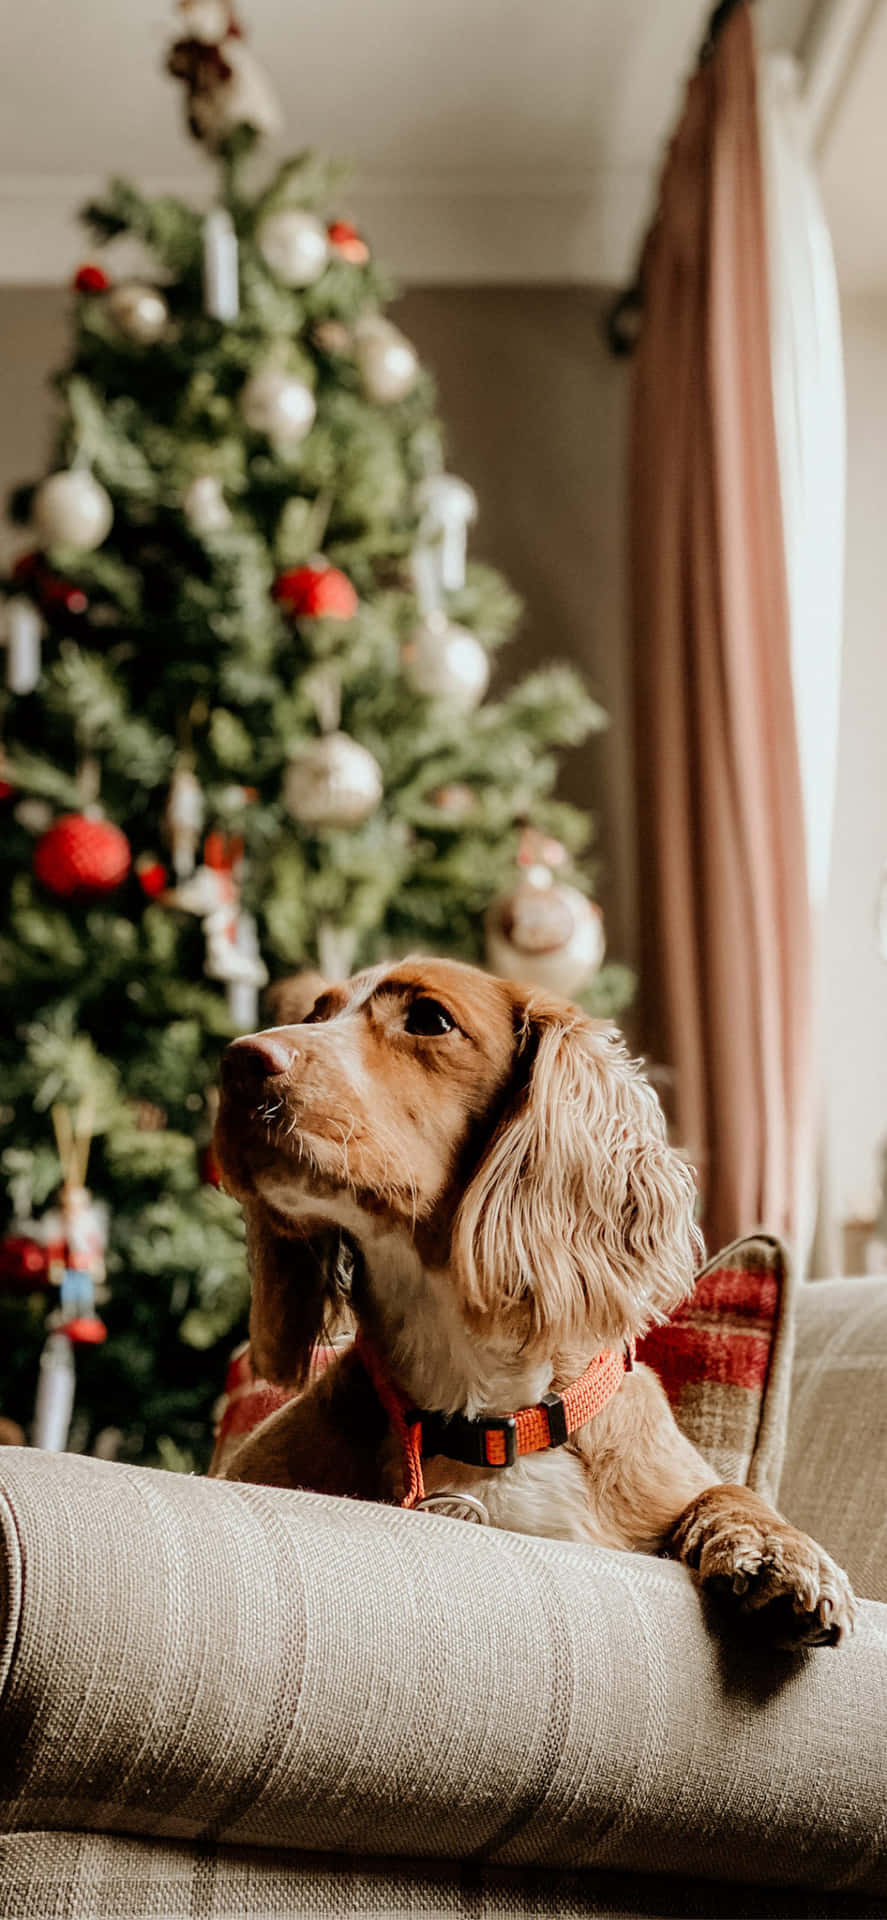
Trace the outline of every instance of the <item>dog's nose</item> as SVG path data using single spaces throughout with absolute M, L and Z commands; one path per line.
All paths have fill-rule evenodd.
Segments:
M 251 1086 L 287 1071 L 295 1058 L 296 1049 L 279 1035 L 261 1034 L 246 1036 L 234 1041 L 228 1046 L 223 1057 L 223 1075 L 228 1082 Z

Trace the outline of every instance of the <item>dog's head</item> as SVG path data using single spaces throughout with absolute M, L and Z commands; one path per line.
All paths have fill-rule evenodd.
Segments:
M 617 1037 L 566 1003 L 454 962 L 420 960 L 379 968 L 321 992 L 306 1019 L 234 1041 L 225 1056 L 215 1148 L 227 1185 L 244 1204 L 253 1279 L 252 1344 L 258 1368 L 270 1379 L 300 1380 L 335 1293 L 334 1250 L 343 1217 L 410 1235 L 427 1267 L 445 1271 L 462 1314 L 478 1333 L 508 1321 L 521 1341 L 618 1342 L 669 1311 L 690 1288 L 698 1247 L 691 1173 L 667 1142 L 658 1102 Z

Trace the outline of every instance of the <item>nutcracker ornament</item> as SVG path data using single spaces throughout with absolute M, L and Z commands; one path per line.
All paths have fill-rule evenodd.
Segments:
M 105 1297 L 105 1255 L 107 1240 L 107 1209 L 95 1202 L 85 1184 L 93 1125 L 87 1100 L 82 1102 L 75 1117 L 61 1104 L 51 1110 L 63 1179 L 58 1204 L 40 1223 L 50 1281 L 59 1288 L 59 1305 L 48 1317 L 48 1335 L 41 1358 L 32 1432 L 33 1445 L 46 1449 L 63 1450 L 67 1441 L 75 1389 L 75 1366 L 73 1350 L 78 1345 L 103 1343 L 107 1332 L 95 1308 Z
M 243 875 L 243 841 L 213 830 L 205 838 L 202 864 L 174 887 L 160 894 L 162 903 L 196 915 L 201 921 L 206 944 L 204 969 L 208 978 L 228 984 L 228 1006 L 233 1021 L 242 1032 L 254 1029 L 258 1019 L 258 990 L 267 983 L 268 973 L 260 955 L 257 930 L 253 916 L 241 909 L 240 898 Z
M 605 943 L 602 911 L 575 888 L 555 880 L 553 872 L 567 863 L 566 849 L 557 841 L 528 828 L 524 834 L 517 859 L 522 872 L 517 887 L 493 902 L 485 918 L 486 957 L 490 970 L 502 977 L 540 987 L 569 998 L 591 982 L 604 959 Z

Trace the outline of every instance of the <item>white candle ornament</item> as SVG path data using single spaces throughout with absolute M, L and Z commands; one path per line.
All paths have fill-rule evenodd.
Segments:
M 191 769 L 181 765 L 174 770 L 164 815 L 164 829 L 172 854 L 173 867 L 178 880 L 186 879 L 194 872 L 197 848 L 204 818 L 204 800 L 199 781 Z
M 32 1445 L 43 1450 L 59 1451 L 64 1450 L 70 1428 L 75 1390 L 75 1367 L 70 1341 L 64 1333 L 54 1332 L 47 1337 L 41 1356 L 31 1436 Z
M 477 517 L 477 498 L 470 486 L 456 476 L 434 473 L 419 483 L 415 491 L 415 504 L 420 514 L 419 549 L 429 548 L 438 571 L 439 587 L 445 591 L 460 591 L 465 583 L 467 548 L 467 528 Z
M 226 208 L 218 207 L 210 210 L 205 216 L 203 226 L 203 288 L 205 313 L 223 323 L 233 323 L 239 316 L 239 304 L 238 242 L 230 214 Z
M 5 634 L 7 649 L 7 685 L 10 692 L 17 695 L 27 695 L 38 684 L 41 670 L 41 645 L 43 625 L 40 615 L 31 601 L 22 595 L 15 595 L 6 603 Z

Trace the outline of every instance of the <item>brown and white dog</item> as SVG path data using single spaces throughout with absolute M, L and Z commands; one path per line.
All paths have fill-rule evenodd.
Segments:
M 691 1172 L 667 1142 L 657 1100 L 618 1038 L 571 1005 L 454 962 L 421 959 L 378 968 L 321 991 L 306 1019 L 236 1040 L 226 1051 L 215 1148 L 226 1186 L 243 1203 L 252 1280 L 251 1345 L 255 1367 L 269 1382 L 303 1386 L 314 1346 L 342 1305 L 335 1257 L 343 1235 L 354 1256 L 350 1303 L 362 1340 L 406 1405 L 467 1421 L 533 1407 L 575 1383 L 598 1354 L 616 1363 L 621 1383 L 599 1412 L 565 1440 L 503 1466 L 471 1465 L 438 1452 L 423 1462 L 425 1490 L 476 1498 L 496 1527 L 625 1549 L 669 1552 L 698 1571 L 703 1586 L 732 1597 L 784 1645 L 834 1644 L 853 1627 L 855 1605 L 847 1577 L 825 1552 L 746 1488 L 724 1485 L 677 1427 L 657 1375 L 641 1364 L 623 1374 L 617 1356 L 690 1292 L 699 1250 Z M 403 1496 L 402 1450 L 358 1346 L 342 1355 L 306 1391 L 269 1416 L 216 1471 L 234 1479 L 398 1502 Z

